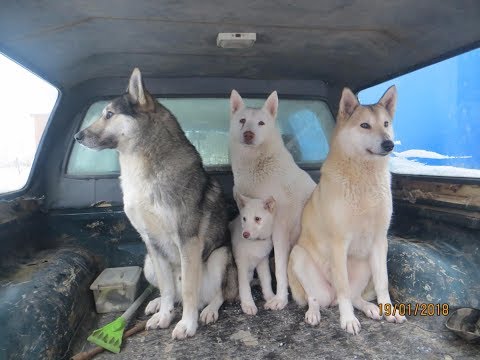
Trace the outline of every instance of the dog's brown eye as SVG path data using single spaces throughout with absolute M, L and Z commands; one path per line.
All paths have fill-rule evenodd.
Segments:
M 244 223 L 246 220 L 246 218 L 244 216 L 243 219 Z
M 388 127 L 389 124 L 386 120 L 384 123 L 384 127 Z
M 261 121 L 257 124 L 260 126 L 262 126 L 266 124 L 262 121 Z
M 255 217 L 255 220 L 257 223 L 260 222 L 261 218 L 259 217 Z
M 239 120 L 241 121 L 240 122 L 242 125 L 245 124 L 246 120 L 247 119 L 243 118 Z
M 110 119 L 113 115 L 113 112 L 109 111 L 108 110 L 105 116 L 106 119 Z
M 369 129 L 372 127 L 367 123 L 362 123 L 360 126 L 365 129 Z

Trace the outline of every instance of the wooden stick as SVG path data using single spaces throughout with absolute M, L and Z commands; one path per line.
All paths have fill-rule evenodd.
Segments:
M 97 346 L 91 350 L 79 353 L 72 357 L 71 360 L 89 360 L 93 358 L 95 356 L 103 352 L 105 349 L 101 347 Z M 146 326 L 147 320 L 139 322 L 124 333 L 122 339 L 125 339 L 131 336 L 144 330 Z

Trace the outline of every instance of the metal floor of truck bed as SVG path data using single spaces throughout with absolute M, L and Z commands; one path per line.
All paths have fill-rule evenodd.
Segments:
M 429 317 L 409 317 L 405 324 L 392 324 L 385 321 L 373 321 L 356 310 L 356 314 L 363 327 L 359 335 L 353 336 L 340 329 L 338 307 L 321 310 L 322 319 L 319 326 L 312 327 L 303 322 L 305 310 L 298 307 L 291 300 L 286 309 L 279 311 L 269 311 L 261 308 L 260 293 L 259 289 L 255 288 L 254 297 L 259 308 L 258 314 L 254 317 L 243 314 L 238 303 L 226 304 L 220 309 L 219 320 L 214 324 L 206 326 L 200 324 L 195 337 L 182 341 L 173 341 L 171 335 L 174 325 L 180 318 L 182 308 L 177 308 L 176 317 L 169 329 L 150 330 L 139 333 L 125 340 L 120 354 L 104 352 L 94 358 L 99 359 L 133 360 L 160 359 L 359 359 L 465 359 L 480 358 L 480 344 L 470 344 L 459 338 L 444 327 L 445 317 L 441 316 Z M 85 339 L 92 330 L 114 320 L 118 314 L 97 315 L 96 327 L 82 327 L 75 338 Z M 91 349 L 93 345 L 81 340 L 72 346 L 73 354 Z M 136 321 L 149 318 L 143 314 L 144 305 L 138 313 Z M 91 324 L 93 321 L 83 321 Z

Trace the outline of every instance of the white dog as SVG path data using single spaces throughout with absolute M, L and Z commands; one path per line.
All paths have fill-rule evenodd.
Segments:
M 270 95 L 261 109 L 247 108 L 238 92 L 233 90 L 230 98 L 231 112 L 230 135 L 230 152 L 235 188 L 237 192 L 253 198 L 261 198 L 266 194 L 271 194 L 276 200 L 276 214 L 273 229 L 272 239 L 275 255 L 275 271 L 277 286 L 277 294 L 265 304 L 265 308 L 275 310 L 284 308 L 288 301 L 287 263 L 290 250 L 300 236 L 302 209 L 315 187 L 315 183 L 308 174 L 297 166 L 292 156 L 285 147 L 279 132 L 275 126 L 275 122 L 278 109 L 278 99 L 276 91 Z
M 271 277 L 269 265 L 269 255 L 273 247 L 271 237 L 272 233 L 275 209 L 275 201 L 273 197 L 270 197 L 265 200 L 249 198 L 240 194 L 235 194 L 235 198 L 240 211 L 239 216 L 230 223 L 230 230 L 232 234 L 232 242 L 233 252 L 238 271 L 239 290 L 242 310 L 249 315 L 255 315 L 257 312 L 257 308 L 253 300 L 251 292 L 250 283 L 253 277 L 253 272 L 256 269 L 261 285 L 263 295 L 265 300 L 268 301 L 274 297 L 271 285 Z

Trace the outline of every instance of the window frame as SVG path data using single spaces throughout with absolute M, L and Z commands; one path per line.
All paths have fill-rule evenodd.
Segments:
M 81 175 L 70 174 L 67 172 L 69 163 L 75 142 L 73 135 L 79 131 L 88 109 L 95 103 L 101 101 L 110 101 L 119 96 L 102 96 L 91 98 L 88 103 L 75 117 L 74 122 L 73 131 L 71 135 L 72 140 L 69 145 L 68 149 L 62 163 L 62 173 L 64 178 L 80 180 L 113 179 L 118 179 L 121 172 L 109 174 Z M 182 99 L 195 99 L 202 98 L 221 99 L 228 100 L 228 95 L 216 93 L 210 94 L 168 94 L 151 94 L 153 98 Z M 290 95 L 279 100 L 289 100 L 322 101 L 331 114 L 334 122 L 336 124 L 336 117 L 329 102 L 327 97 L 321 96 L 312 96 Z M 227 175 L 232 173 L 231 165 L 204 166 L 205 170 L 210 174 L 219 175 Z M 318 171 L 324 162 L 301 165 L 297 164 L 300 168 L 306 171 Z M 241 96 L 245 99 L 266 99 L 266 93 L 253 93 L 243 92 Z

